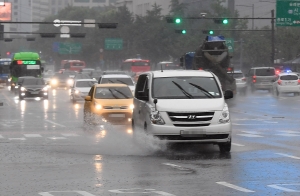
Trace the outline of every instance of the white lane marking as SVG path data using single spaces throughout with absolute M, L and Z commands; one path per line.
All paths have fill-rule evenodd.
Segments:
M 49 139 L 56 140 L 62 140 L 67 138 L 64 137 L 48 137 Z
M 257 135 L 261 134 L 261 132 L 253 131 L 252 131 L 240 131 L 244 133 L 254 135 L 252 134 Z
M 230 188 L 243 192 L 256 192 L 248 189 L 246 189 L 242 187 L 237 186 L 226 182 L 216 182 L 216 183 Z
M 269 187 L 277 189 L 288 192 L 300 192 L 300 191 L 287 188 L 281 187 L 287 185 L 300 185 L 300 184 L 273 184 L 275 185 L 268 185 Z M 278 185 L 282 185 L 280 186 Z
M 146 189 L 136 188 L 132 188 L 130 189 L 121 189 L 109 190 L 109 192 L 120 194 L 148 194 L 155 193 L 159 195 L 166 196 L 175 196 L 175 195 L 165 192 L 161 191 L 157 191 L 154 189 Z
M 283 133 L 281 134 L 276 134 L 274 135 L 285 136 L 290 137 L 294 137 L 297 136 L 295 137 L 300 136 L 300 134 L 295 134 L 287 133 Z
M 300 132 L 299 131 L 285 130 L 284 131 L 280 131 L 278 132 L 289 133 L 293 133 L 300 134 Z
M 286 154 L 282 153 L 275 153 L 275 154 L 283 156 L 290 158 L 296 159 L 300 160 L 300 157 L 298 157 Z
M 73 133 L 69 134 L 63 134 L 63 133 L 60 135 L 67 137 L 78 137 L 80 135 L 76 134 L 71 134 Z
M 262 137 L 264 136 L 252 134 L 236 134 L 238 135 L 246 137 Z
M 66 127 L 66 126 L 59 124 L 49 120 L 44 120 L 47 122 L 61 127 Z
M 52 194 L 50 193 L 77 193 L 83 196 L 96 196 L 92 194 L 85 191 L 51 191 L 49 192 L 42 192 L 38 193 L 39 195 L 44 196 L 56 196 Z
M 3 139 L 4 138 L 1 134 L 0 137 L 0 139 Z
M 259 124 L 242 124 L 236 123 L 232 123 L 232 125 L 236 125 L 247 126 L 252 126 L 250 125 L 254 126 L 267 125 L 265 124 L 261 124 L 263 123 Z
M 36 138 L 43 137 L 39 134 L 24 134 L 25 137 L 32 138 Z
M 25 138 L 7 138 L 10 140 L 18 140 L 23 141 L 27 139 Z
M 236 143 L 232 143 L 232 145 L 240 147 L 244 147 L 245 145 L 240 144 Z
M 189 171 L 190 169 L 182 167 L 182 166 L 177 165 L 170 163 L 161 163 L 164 165 L 170 166 L 177 169 L 184 171 Z

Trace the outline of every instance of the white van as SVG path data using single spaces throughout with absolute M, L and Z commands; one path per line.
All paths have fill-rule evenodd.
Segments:
M 231 150 L 231 134 L 232 130 L 229 112 L 225 99 L 229 99 L 233 97 L 233 91 L 225 91 L 224 96 L 221 89 L 221 85 L 218 78 L 212 72 L 196 70 L 167 70 L 163 71 L 153 71 L 142 73 L 137 81 L 134 99 L 134 107 L 132 121 L 132 125 L 133 131 L 144 131 L 168 142 L 193 142 L 218 144 L 221 152 L 228 152 Z

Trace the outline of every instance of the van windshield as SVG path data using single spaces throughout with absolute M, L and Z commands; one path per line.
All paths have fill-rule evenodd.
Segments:
M 216 81 L 213 77 L 170 77 L 166 78 L 155 78 L 153 81 L 153 89 L 152 93 L 154 98 L 165 99 L 191 99 L 222 98 L 221 93 Z
M 256 70 L 256 74 L 254 75 L 259 76 L 272 76 L 277 75 L 275 73 L 275 69 L 271 69 L 267 68 L 265 69 L 258 69 Z

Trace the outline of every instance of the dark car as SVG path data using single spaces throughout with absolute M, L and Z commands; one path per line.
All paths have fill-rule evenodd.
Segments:
M 69 74 L 59 73 L 55 73 L 55 75 L 51 78 L 50 83 L 51 88 L 64 87 L 64 88 L 66 87 L 70 87 L 73 83 L 73 78 L 71 78 Z
M 41 78 L 24 78 L 22 83 L 20 86 L 19 95 L 19 99 L 21 100 L 28 97 L 43 97 L 44 99 L 48 99 L 48 88 L 43 79 Z
M 16 84 L 15 85 L 14 91 L 16 95 L 19 94 L 19 89 L 23 82 L 25 78 L 36 78 L 33 76 L 21 76 L 23 77 L 19 77 Z

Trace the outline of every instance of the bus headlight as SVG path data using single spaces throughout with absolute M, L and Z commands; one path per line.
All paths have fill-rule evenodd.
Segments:
M 11 78 L 10 79 L 9 77 L 8 82 L 11 82 Z
M 26 91 L 26 88 L 22 87 L 19 89 L 22 91 Z
M 72 85 L 73 84 L 73 80 L 72 79 L 68 79 L 67 82 L 68 85 Z

